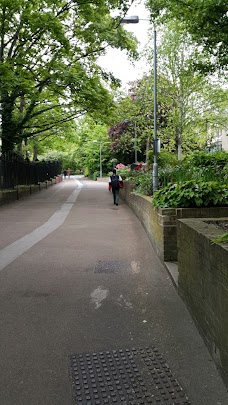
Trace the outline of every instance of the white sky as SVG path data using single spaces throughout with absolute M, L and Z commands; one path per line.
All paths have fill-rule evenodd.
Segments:
M 122 87 L 126 88 L 128 82 L 142 77 L 143 73 L 147 71 L 149 67 L 146 65 L 145 61 L 141 60 L 137 62 L 134 62 L 134 65 L 129 61 L 125 52 L 118 50 L 109 48 L 107 51 L 106 55 L 99 58 L 99 64 L 104 68 L 113 73 L 115 77 L 116 77 L 122 81 Z M 143 49 L 147 42 L 148 38 L 147 32 L 149 28 L 149 21 L 142 20 L 137 24 L 125 24 L 124 29 L 133 33 L 137 38 L 140 43 L 139 47 L 139 51 Z M 145 19 L 149 17 L 149 13 L 145 8 L 142 1 L 142 5 L 132 5 L 127 14 L 129 16 L 138 15 L 140 19 Z

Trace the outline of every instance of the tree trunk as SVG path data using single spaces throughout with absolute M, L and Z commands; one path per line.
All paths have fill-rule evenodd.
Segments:
M 181 142 L 181 138 L 180 134 L 177 138 L 177 155 L 179 162 L 181 159 L 182 153 Z
M 23 157 L 22 144 L 22 140 L 17 146 L 17 154 L 22 158 Z
M 37 161 L 38 159 L 38 148 L 36 144 L 34 144 L 33 149 L 33 161 Z
M 9 98 L 2 102 L 2 152 L 5 153 L 11 151 L 13 151 L 15 144 L 15 125 L 13 121 L 13 119 L 14 101 Z

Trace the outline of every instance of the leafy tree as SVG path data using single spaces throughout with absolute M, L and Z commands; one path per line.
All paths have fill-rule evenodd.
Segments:
M 205 77 L 199 72 L 195 71 L 194 65 L 196 61 L 198 64 L 202 59 L 199 48 L 187 32 L 183 32 L 183 25 L 175 21 L 168 23 L 162 27 L 158 48 L 158 84 L 157 88 L 158 96 L 158 104 L 160 111 L 158 109 L 158 120 L 161 113 L 163 116 L 163 125 L 158 126 L 158 133 L 162 143 L 163 147 L 169 150 L 176 150 L 179 159 L 181 159 L 181 151 L 186 152 L 205 146 L 207 137 L 209 136 L 209 130 L 215 134 L 215 130 L 227 124 L 227 116 L 225 112 L 227 108 L 227 91 L 222 88 L 222 81 L 219 86 L 213 76 L 213 82 L 211 76 Z M 208 113 L 210 110 L 210 120 L 208 120 Z
M 61 160 L 64 167 L 70 167 L 74 172 L 78 167 L 78 161 L 77 157 L 78 145 L 78 138 L 77 127 L 74 121 L 69 121 L 64 124 L 64 128 L 60 127 L 56 129 L 55 133 L 51 135 L 40 135 L 34 138 L 29 139 L 26 145 L 22 147 L 22 152 L 24 156 L 26 155 L 30 157 L 30 159 L 37 160 Z
M 111 144 L 111 148 L 114 154 L 118 161 L 124 164 L 128 164 L 134 161 L 134 139 L 136 135 L 136 123 L 138 120 L 136 105 L 132 101 L 130 97 L 126 97 L 126 95 L 122 95 L 118 100 L 116 104 L 116 109 L 115 113 L 113 117 L 111 126 L 108 131 L 108 134 L 112 143 Z M 137 131 L 138 133 L 138 126 Z
M 167 23 L 161 27 L 157 49 L 158 53 L 157 92 L 157 130 L 161 143 L 162 148 L 168 151 L 175 151 L 180 161 L 182 154 L 201 148 L 205 148 L 210 138 L 214 137 L 219 129 L 227 127 L 227 91 L 221 76 L 217 80 L 215 75 L 206 77 L 200 72 L 195 70 L 195 63 L 201 63 L 203 59 L 200 48 L 187 32 L 183 24 L 175 20 Z M 154 86 L 153 71 L 136 82 L 130 83 L 130 96 L 118 102 L 118 112 L 115 123 L 109 130 L 112 141 L 112 147 L 118 156 L 122 156 L 121 161 L 127 163 L 134 161 L 134 133 L 136 127 L 137 139 L 137 146 L 140 158 L 144 160 L 151 160 L 152 154 L 151 148 L 153 143 L 154 99 L 153 101 Z M 153 52 L 149 49 L 145 52 L 150 65 Z
M 87 116 L 82 119 L 78 120 L 77 123 L 71 122 L 66 123 L 65 129 L 59 132 L 58 136 L 54 135 L 46 136 L 40 136 L 34 139 L 30 139 L 27 146 L 24 149 L 24 155 L 26 149 L 31 157 L 35 145 L 37 152 L 38 160 L 51 160 L 56 159 L 62 161 L 62 167 L 70 167 L 73 173 L 74 172 L 80 173 L 82 169 L 87 169 L 87 174 L 91 175 L 95 172 L 99 172 L 100 166 L 100 142 L 102 145 L 102 166 L 104 174 L 111 170 L 113 154 L 110 149 L 110 141 L 107 132 L 107 126 L 104 124 L 93 122 L 95 121 Z
M 134 162 L 134 149 L 136 148 L 138 152 L 138 161 L 148 161 L 148 151 L 152 148 L 153 136 L 153 80 L 151 75 L 144 75 L 142 79 L 129 83 L 130 87 L 129 96 L 124 95 L 123 98 L 118 100 L 116 114 L 113 119 L 114 123 L 109 130 L 109 135 L 112 141 L 112 148 L 122 163 L 127 164 Z M 158 128 L 161 130 L 166 124 L 167 111 L 169 110 L 169 105 L 164 101 L 163 103 L 159 103 L 157 121 L 158 119 Z M 159 79 L 167 84 L 165 77 L 159 77 Z
M 102 150 L 102 165 L 103 173 L 106 174 L 111 170 L 112 166 L 112 160 L 113 156 L 112 152 L 110 148 L 110 142 L 109 138 L 107 134 L 107 125 L 97 122 L 90 118 L 86 117 L 78 122 L 75 134 L 75 143 L 68 151 L 69 155 L 74 149 L 75 153 L 74 155 L 76 163 L 76 167 L 79 169 L 86 169 L 86 174 L 92 175 L 95 172 L 99 172 L 100 168 L 100 143 Z
M 97 2 L 65 0 L 0 0 L 0 83 L 1 123 L 2 151 L 6 151 L 11 149 L 23 139 L 43 134 L 51 133 L 58 126 L 83 114 L 87 113 L 95 117 L 101 116 L 106 117 L 113 102 L 111 95 L 104 85 L 105 81 L 111 85 L 117 84 L 113 76 L 102 70 L 96 63 L 97 57 L 104 53 L 108 45 L 122 49 L 127 49 L 131 55 L 135 55 L 135 43 L 131 34 L 126 32 L 119 24 L 120 17 L 111 17 L 111 12 L 117 8 L 120 16 L 125 14 L 129 6 L 129 1 L 109 0 L 98 0 Z
M 201 61 L 198 65 L 203 71 L 213 71 L 218 68 L 227 68 L 228 58 L 228 24 L 227 3 L 223 0 L 206 0 L 202 1 L 198 0 L 187 0 L 183 1 L 169 0 L 147 0 L 146 2 L 149 9 L 153 20 L 157 19 L 163 22 L 166 22 L 174 19 L 182 22 L 192 37 L 202 48 L 207 56 L 208 52 L 211 56 L 210 63 Z

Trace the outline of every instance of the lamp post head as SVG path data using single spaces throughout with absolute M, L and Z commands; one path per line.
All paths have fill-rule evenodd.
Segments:
M 139 23 L 139 17 L 137 16 L 126 16 L 122 18 L 120 23 L 123 24 L 135 24 Z

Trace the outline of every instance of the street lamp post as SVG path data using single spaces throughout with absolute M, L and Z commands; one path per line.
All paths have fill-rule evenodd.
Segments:
M 158 149 L 157 128 L 157 56 L 156 35 L 156 27 L 154 23 L 154 143 L 153 148 L 154 152 L 153 171 L 153 191 L 159 190 L 158 189 L 158 167 L 157 156 Z M 141 19 L 137 16 L 125 16 L 125 17 L 121 19 L 121 24 L 134 24 L 139 23 L 140 19 L 141 20 L 150 21 L 147 19 Z
M 134 143 L 135 159 L 135 163 L 136 165 L 138 161 L 137 152 L 137 132 L 136 127 L 136 123 L 135 121 L 134 130 L 134 136 L 135 134 Z
M 102 143 L 100 140 L 100 178 L 102 178 Z
M 102 142 L 97 140 L 93 140 L 94 143 L 98 143 L 99 141 L 100 145 L 99 151 L 100 161 L 100 178 L 102 178 Z
M 157 103 L 157 57 L 156 36 L 156 28 L 154 23 L 154 149 L 153 147 L 154 152 L 153 173 L 153 191 L 159 190 L 158 189 L 158 173 L 157 152 Z
M 138 161 L 137 152 L 137 125 L 135 120 L 134 127 L 134 151 L 135 161 L 135 165 Z M 129 92 L 130 97 L 132 101 L 134 101 L 136 96 L 135 92 L 131 92 L 133 91 Z

